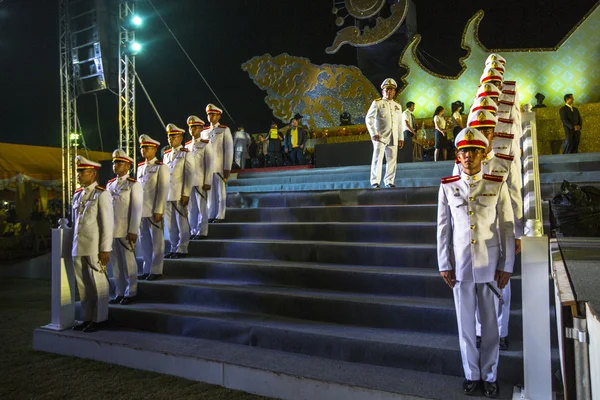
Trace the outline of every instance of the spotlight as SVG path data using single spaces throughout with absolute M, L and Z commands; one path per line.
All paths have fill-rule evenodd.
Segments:
M 72 146 L 76 147 L 78 146 L 79 134 L 75 132 L 71 132 L 73 133 L 70 133 L 69 138 Z
M 142 18 L 137 15 L 134 15 L 131 19 L 131 24 L 135 27 L 139 27 L 141 26 L 143 22 Z
M 124 50 L 125 54 L 132 55 L 136 55 L 142 50 L 142 46 L 139 42 L 135 41 L 129 41 L 125 46 Z

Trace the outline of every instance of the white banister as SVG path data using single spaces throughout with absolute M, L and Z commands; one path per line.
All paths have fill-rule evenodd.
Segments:
M 523 131 L 523 176 L 524 180 L 523 191 L 524 201 L 525 235 L 521 238 L 522 244 L 522 307 L 523 329 L 524 385 L 523 389 L 515 388 L 513 399 L 542 400 L 552 399 L 551 347 L 550 333 L 549 250 L 548 236 L 544 235 L 542 210 L 535 113 L 527 107 L 522 115 Z
M 59 330 L 64 330 L 69 328 L 74 324 L 75 310 L 75 280 L 71 254 L 72 244 L 72 228 L 68 227 L 66 219 L 61 219 L 59 228 L 52 230 L 52 273 L 51 314 L 51 323 L 45 326 L 46 329 Z

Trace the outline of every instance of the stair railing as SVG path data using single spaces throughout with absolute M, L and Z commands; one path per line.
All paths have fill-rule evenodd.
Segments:
M 544 235 L 541 196 L 536 124 L 535 114 L 527 104 L 522 114 L 523 172 L 524 183 L 523 187 L 525 228 L 525 235 L 521 238 L 522 252 L 522 299 L 524 387 L 515 389 L 513 399 L 543 400 L 552 399 L 551 347 L 550 340 L 550 307 L 549 276 L 550 272 L 549 259 L 549 246 L 548 237 Z

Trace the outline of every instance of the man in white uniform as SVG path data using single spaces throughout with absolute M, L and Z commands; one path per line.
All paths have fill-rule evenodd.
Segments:
M 93 162 L 81 156 L 77 156 L 76 160 L 77 176 L 80 188 L 76 190 L 72 200 L 73 245 L 72 252 L 74 269 L 81 305 L 81 317 L 83 322 L 74 326 L 73 330 L 88 332 L 93 332 L 99 330 L 108 318 L 109 285 L 106 273 L 106 267 L 109 262 L 112 248 L 113 230 L 113 213 L 111 197 L 104 187 L 97 185 L 97 174 L 101 164 Z
M 114 240 L 111 260 L 113 275 L 116 285 L 116 297 L 110 300 L 108 304 L 117 304 L 126 305 L 134 302 L 137 292 L 137 264 L 135 256 L 135 246 L 141 221 L 143 201 L 143 188 L 137 180 L 129 176 L 129 172 L 134 162 L 123 150 L 118 149 L 113 152 L 113 171 L 117 176 L 107 182 L 107 191 L 112 195 L 114 215 L 114 230 L 113 234 Z
M 229 177 L 233 160 L 233 141 L 231 133 L 228 127 L 219 123 L 222 113 L 221 109 L 212 104 L 208 104 L 206 108 L 207 118 L 211 125 L 202 131 L 202 139 L 209 139 L 213 154 L 213 169 L 212 188 L 208 202 L 209 214 L 209 221 L 214 223 L 223 222 L 225 218 L 226 208 L 226 182 Z
M 514 259 L 514 219 L 508 190 L 501 177 L 483 174 L 481 167 L 485 149 L 488 145 L 487 139 L 476 129 L 464 128 L 456 138 L 456 146 L 463 171 L 460 175 L 443 178 L 439 193 L 437 241 L 438 261 L 440 273 L 447 284 L 453 289 L 456 309 L 461 355 L 465 377 L 462 388 L 465 394 L 472 395 L 478 392 L 482 380 L 484 394 L 488 397 L 497 397 L 499 392 L 497 381 L 497 369 L 499 354 L 499 336 L 497 319 L 499 290 L 505 287 L 511 276 Z M 476 311 L 479 307 L 482 330 L 481 350 L 476 348 Z
M 381 85 L 383 97 L 373 101 L 368 111 L 365 119 L 367 128 L 370 134 L 374 146 L 372 161 L 370 181 L 373 188 L 380 188 L 383 159 L 384 152 L 387 165 L 384 180 L 385 187 L 395 187 L 394 183 L 396 170 L 397 158 L 398 149 L 403 147 L 404 143 L 404 135 L 402 129 L 402 110 L 401 105 L 394 100 L 396 93 L 397 85 L 395 79 L 387 78 Z
M 208 234 L 208 212 L 207 201 L 211 187 L 213 174 L 212 169 L 213 164 L 212 157 L 212 148 L 209 144 L 209 139 L 201 139 L 201 133 L 205 123 L 199 117 L 192 115 L 187 121 L 192 139 L 186 143 L 186 147 L 190 153 L 193 159 L 194 171 L 194 185 L 192 191 L 193 198 L 190 209 L 189 218 L 192 236 L 191 239 L 198 240 L 206 238 Z
M 187 207 L 194 182 L 194 172 L 193 157 L 183 145 L 183 140 L 184 130 L 171 123 L 166 126 L 170 148 L 164 152 L 164 164 L 168 166 L 170 174 L 170 181 L 165 212 L 165 218 L 167 225 L 171 250 L 165 257 L 174 259 L 186 257 L 190 238 L 190 225 L 188 219 L 188 214 Z
M 160 143 L 144 134 L 139 137 L 141 154 L 145 161 L 138 164 L 137 177 L 143 188 L 143 196 L 142 219 L 139 232 L 139 238 L 143 260 L 143 273 L 137 279 L 155 280 L 161 278 L 163 271 L 164 252 L 165 248 L 163 217 L 165 210 L 169 184 L 169 171 L 166 165 L 156 159 L 156 154 Z
M 251 143 L 251 139 L 249 134 L 245 130 L 244 126 L 239 126 L 233 137 L 234 159 L 234 163 L 242 170 L 244 171 L 249 147 Z

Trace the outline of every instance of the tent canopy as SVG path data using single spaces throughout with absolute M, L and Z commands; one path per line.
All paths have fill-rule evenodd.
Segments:
M 50 181 L 62 180 L 62 148 L 16 144 L 0 143 L 0 180 L 8 180 L 19 175 L 23 175 L 28 178 L 33 180 Z M 82 150 L 78 153 L 93 161 L 97 162 L 111 159 L 112 154 L 107 152 L 87 151 Z

